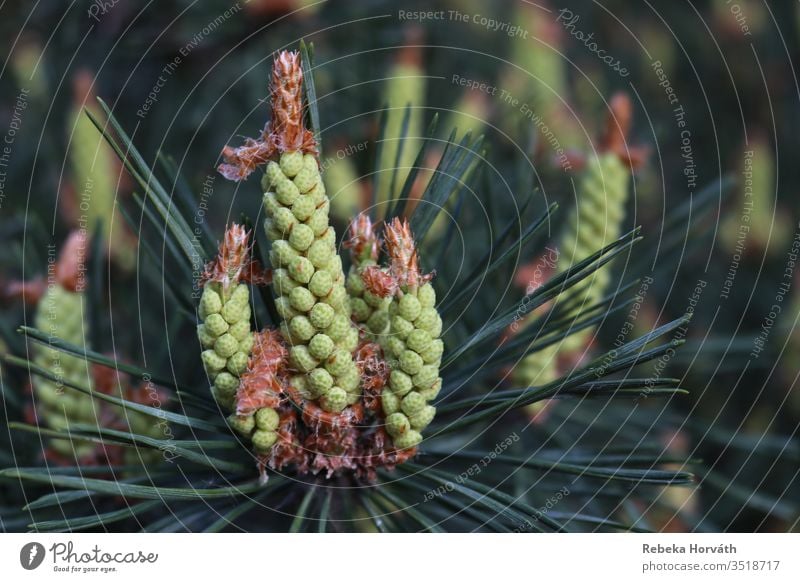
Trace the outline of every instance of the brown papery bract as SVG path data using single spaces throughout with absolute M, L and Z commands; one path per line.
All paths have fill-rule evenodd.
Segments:
M 318 156 L 318 148 L 313 133 L 304 127 L 303 93 L 302 89 L 303 77 L 300 54 L 295 51 L 282 51 L 274 58 L 270 93 L 272 108 L 271 119 L 258 139 L 247 138 L 242 146 L 235 148 L 226 145 L 222 152 L 225 162 L 218 167 L 218 171 L 226 178 L 233 181 L 245 180 L 254 170 L 282 153 L 300 151 Z

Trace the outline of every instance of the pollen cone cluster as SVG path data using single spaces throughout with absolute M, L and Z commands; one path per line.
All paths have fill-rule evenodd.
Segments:
M 330 206 L 314 155 L 294 151 L 282 153 L 278 162 L 270 161 L 262 184 L 267 190 L 264 196 L 264 205 L 267 217 L 264 227 L 272 244 L 270 259 L 274 269 L 274 289 L 277 295 L 276 304 L 282 320 L 281 331 L 290 347 L 289 358 L 296 373 L 292 378 L 293 385 L 308 399 L 317 401 L 326 412 L 339 412 L 358 401 L 360 394 L 359 377 L 352 354 L 358 344 L 358 332 L 350 318 L 350 305 L 346 291 L 341 259 L 336 252 L 336 236 L 328 215 Z
M 389 389 L 382 393 L 382 407 L 386 417 L 386 429 L 399 449 L 417 446 L 422 440 L 421 431 L 433 420 L 436 410 L 430 403 L 436 398 L 441 387 L 439 372 L 444 345 L 440 337 L 442 330 L 442 320 L 435 308 L 436 296 L 428 276 L 423 276 L 419 270 L 416 246 L 408 223 L 396 219 L 385 228 L 386 247 L 390 262 L 388 272 L 396 283 L 396 291 L 389 306 L 390 330 L 383 339 L 384 349 L 393 364 L 389 379 Z
M 347 277 L 346 288 L 350 298 L 353 318 L 370 337 L 378 337 L 388 331 L 389 321 L 388 309 L 390 301 L 388 295 L 393 292 L 391 278 L 387 278 L 377 267 L 380 243 L 375 233 L 372 222 L 366 214 L 359 214 L 350 227 L 350 238 L 346 243 L 351 252 L 351 267 Z M 377 293 L 369 289 L 377 289 Z
M 251 438 L 262 467 L 295 466 L 299 472 L 326 472 L 329 476 L 345 468 L 369 477 L 379 467 L 393 466 L 413 456 L 422 438 L 420 431 L 431 422 L 436 411 L 430 404 L 442 384 L 438 372 L 443 348 L 441 319 L 435 309 L 435 294 L 427 276 L 420 274 L 416 249 L 408 223 L 397 221 L 384 229 L 388 266 L 380 266 L 381 242 L 370 219 L 363 214 L 353 219 L 345 246 L 350 247 L 352 263 L 346 279 L 335 233 L 329 222 L 330 201 L 321 178 L 317 156 L 317 144 L 303 123 L 302 71 L 297 53 L 283 52 L 276 57 L 272 77 L 272 117 L 260 140 L 249 140 L 239 148 L 225 148 L 221 174 L 235 180 L 243 179 L 259 165 L 266 165 L 262 182 L 265 232 L 270 242 L 270 259 L 278 329 L 258 332 L 246 370 L 229 367 L 230 358 L 237 357 L 243 345 L 224 340 L 222 353 L 216 345 L 228 332 L 218 320 L 219 329 L 210 330 L 208 318 L 217 312 L 230 327 L 223 311 L 231 300 L 236 306 L 233 325 L 250 317 L 235 295 L 247 293 L 234 287 L 225 293 L 214 278 L 208 278 L 212 305 L 200 308 L 203 317 L 204 361 L 212 362 L 217 400 L 235 411 L 230 422 L 239 433 Z
M 253 344 L 249 287 L 246 283 L 253 275 L 254 266 L 249 258 L 248 234 L 242 226 L 234 225 L 227 230 L 216 260 L 208 265 L 204 274 L 205 283 L 199 306 L 199 316 L 202 322 L 198 327 L 198 337 L 203 348 L 202 359 L 204 367 L 212 384 L 212 392 L 219 405 L 226 410 L 233 410 L 235 397 L 241 376 L 247 368 L 249 357 Z

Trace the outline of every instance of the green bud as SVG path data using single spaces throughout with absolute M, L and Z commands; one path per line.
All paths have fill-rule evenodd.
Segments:
M 367 322 L 367 326 L 370 331 L 375 334 L 381 334 L 385 333 L 389 324 L 389 315 L 387 311 L 383 310 L 377 310 L 372 313 Z
M 432 326 L 428 330 L 432 337 L 437 337 L 437 338 L 441 335 L 443 327 L 443 323 L 441 318 L 437 313 L 436 317 Z
M 423 308 L 415 322 L 415 327 L 428 331 L 433 338 L 438 337 L 439 333 L 434 333 L 438 327 L 441 332 L 441 321 L 438 314 L 434 308 Z
M 315 237 L 313 230 L 305 224 L 299 223 L 292 230 L 288 239 L 293 248 L 299 251 L 306 251 L 314 241 Z
M 435 306 L 436 300 L 436 295 L 435 291 L 433 287 L 429 282 L 418 289 L 417 297 L 423 309 L 424 308 L 431 308 Z
M 407 432 L 411 428 L 409 420 L 406 415 L 401 412 L 396 412 L 386 416 L 386 430 L 394 439 Z
M 310 170 L 319 174 L 319 165 L 316 158 L 313 154 L 307 153 L 303 157 L 303 168 Z
M 381 402 L 383 411 L 386 416 L 390 415 L 400 410 L 400 398 L 393 393 L 389 391 L 383 390 L 381 397 Z
M 237 302 L 243 304 L 248 304 L 250 296 L 248 285 L 241 283 L 235 287 L 233 292 L 228 300 L 229 301 Z
M 312 215 L 316 207 L 312 198 L 306 195 L 307 196 L 301 196 L 292 204 L 292 212 L 295 218 L 300 221 L 305 221 Z
M 403 371 L 410 375 L 413 375 L 419 372 L 423 366 L 423 362 L 421 356 L 412 350 L 405 350 L 399 359 L 399 364 Z
M 330 337 L 321 333 L 314 336 L 309 343 L 309 352 L 315 359 L 322 360 L 328 357 L 332 352 L 334 348 L 334 342 Z
M 291 348 L 290 353 L 290 359 L 295 368 L 301 371 L 307 373 L 314 369 L 318 365 L 318 361 L 311 355 L 307 346 L 303 345 L 299 345 Z
M 342 348 L 351 353 L 355 351 L 358 345 L 359 341 L 359 335 L 358 331 L 355 327 L 351 327 L 347 332 L 342 340 L 341 339 L 338 345 Z
M 249 334 L 243 339 L 239 342 L 239 351 L 248 354 L 251 352 L 254 342 L 254 338 L 253 334 Z
M 412 391 L 407 394 L 403 399 L 401 403 L 401 408 L 405 414 L 410 416 L 423 410 L 426 405 L 426 400 L 419 393 Z
M 441 377 L 440 379 L 439 377 L 429 389 L 418 389 L 417 392 L 428 402 L 435 400 L 439 393 L 442 385 Z
M 315 206 L 319 207 L 323 203 L 327 202 L 326 189 L 322 180 L 318 180 L 314 187 L 306 194 L 311 197 L 314 202 Z
M 267 188 L 276 183 L 280 179 L 284 178 L 284 175 L 278 163 L 271 161 L 267 165 L 264 178 L 267 183 Z
M 310 388 L 307 377 L 302 375 L 295 375 L 290 379 L 290 383 L 294 389 L 298 392 L 300 396 L 306 400 L 312 400 L 317 397 Z
M 229 398 L 233 396 L 238 388 L 239 384 L 239 378 L 227 372 L 222 371 L 218 374 L 214 381 L 214 385 L 217 390 L 217 392 L 227 398 Z
M 433 341 L 432 341 L 428 349 L 422 354 L 423 360 L 426 364 L 434 364 L 439 362 L 443 354 L 444 348 L 443 340 L 438 339 Z
M 242 320 L 233 325 L 229 327 L 228 332 L 233 337 L 238 341 L 243 340 L 250 332 L 250 324 L 249 320 Z
M 328 243 L 331 248 L 335 248 L 336 244 L 336 238 L 335 231 L 333 227 L 329 226 L 320 236 L 320 239 Z
M 233 324 L 241 320 L 249 320 L 250 314 L 250 308 L 248 303 L 242 304 L 238 302 L 228 301 L 223 307 L 221 313 L 222 316 L 228 324 Z
M 349 352 L 341 349 L 336 349 L 326 362 L 325 367 L 333 376 L 340 376 L 346 373 L 352 365 L 352 358 Z
M 325 268 L 331 261 L 331 259 L 334 255 L 334 249 L 323 240 L 315 240 L 308 249 L 307 256 L 314 266 L 319 269 Z
M 398 359 L 406 350 L 406 345 L 399 337 L 393 336 L 389 336 L 386 340 L 386 349 L 388 353 Z
M 419 316 L 422 308 L 418 299 L 413 295 L 407 292 L 400 300 L 398 304 L 398 314 L 404 319 L 410 322 L 415 321 Z
M 360 274 L 357 269 L 351 269 L 346 280 L 346 289 L 351 296 L 359 296 L 364 293 L 365 287 Z
M 198 337 L 203 348 L 207 349 L 211 348 L 216 340 L 216 336 L 207 331 L 205 324 L 199 324 L 197 328 Z
M 374 294 L 369 291 L 364 291 L 363 296 L 364 300 L 370 307 L 375 308 L 380 308 L 386 306 L 386 299 Z
M 337 284 L 331 290 L 327 296 L 322 300 L 326 303 L 330 305 L 338 312 L 349 311 L 349 299 L 343 285 Z
M 423 365 L 420 369 L 413 377 L 413 383 L 415 387 L 423 389 L 430 388 L 437 379 L 438 377 L 438 367 L 433 365 Z
M 341 257 L 335 254 L 335 247 L 329 247 L 332 254 L 327 266 L 324 269 L 329 272 L 334 280 L 334 283 L 343 283 L 343 274 Z
M 399 370 L 393 370 L 390 374 L 390 380 L 389 382 L 391 390 L 398 396 L 403 396 L 410 392 L 413 387 L 413 383 L 410 377 L 405 373 Z
M 282 239 L 284 235 L 284 233 L 276 229 L 271 219 L 265 219 L 264 224 L 264 228 L 268 239 L 272 241 Z M 270 259 L 274 265 L 276 264 L 273 258 L 272 253 L 270 253 Z
M 276 431 L 279 425 L 279 417 L 278 412 L 270 408 L 260 408 L 255 414 L 255 424 L 259 430 L 268 431 Z
M 247 353 L 240 351 L 230 357 L 227 362 L 226 367 L 229 372 L 237 377 L 242 375 L 247 370 L 249 357 Z
M 284 340 L 291 345 L 302 343 L 304 342 L 291 332 L 289 323 L 285 321 L 279 324 L 279 331 Z
M 294 280 L 302 284 L 308 284 L 315 272 L 314 268 L 310 261 L 307 258 L 300 256 L 293 259 L 288 268 L 289 273 Z
M 423 409 L 409 417 L 410 425 L 414 430 L 421 431 L 429 425 L 435 417 L 436 411 L 435 407 L 428 405 L 426 405 Z
M 422 440 L 422 435 L 418 432 L 414 430 L 410 430 L 394 440 L 395 447 L 400 450 L 414 447 L 420 444 Z
M 273 242 L 271 249 L 271 261 L 274 266 L 287 266 L 300 255 L 288 242 L 288 241 L 280 239 Z
M 300 194 L 298 189 L 292 181 L 285 178 L 277 180 L 279 181 L 274 184 L 275 192 L 277 200 L 284 206 L 291 206 Z
M 299 151 L 294 151 L 292 152 L 284 152 L 280 157 L 279 163 L 281 172 L 286 176 L 293 179 L 300 171 L 303 167 L 303 154 Z
M 432 339 L 429 333 L 424 330 L 416 329 L 410 332 L 406 340 L 408 348 L 413 350 L 419 354 L 423 354 L 431 345 Z
M 338 387 L 332 387 L 320 400 L 320 406 L 325 410 L 329 412 L 341 412 L 347 405 L 348 396 L 345 391 Z
M 281 206 L 273 192 L 266 192 L 263 197 L 263 203 L 267 216 L 273 216 Z
M 414 330 L 414 324 L 402 317 L 398 314 L 393 317 L 391 323 L 391 334 L 405 341 L 410 332 Z
M 207 315 L 219 313 L 222 307 L 222 301 L 218 293 L 212 289 L 210 285 L 206 285 L 200 300 L 200 307 L 203 313 Z
M 319 173 L 308 168 L 302 168 L 294 178 L 294 182 L 300 192 L 303 193 L 310 191 L 316 184 L 319 179 Z
M 303 342 L 306 342 L 312 338 L 317 331 L 309 319 L 309 318 L 303 315 L 299 315 L 292 318 L 289 323 L 289 330 L 294 337 Z
M 317 368 L 312 370 L 308 378 L 311 391 L 318 397 L 326 393 L 332 388 L 334 382 L 333 378 L 329 372 L 322 368 Z
M 223 358 L 228 358 L 238 351 L 239 345 L 236 339 L 231 334 L 227 333 L 217 339 L 214 345 L 214 351 Z
M 222 315 L 214 313 L 208 316 L 205 321 L 205 330 L 212 335 L 216 337 L 220 336 L 225 333 L 226 333 L 229 328 L 229 324 L 225 320 Z
M 231 427 L 232 428 L 241 435 L 248 438 L 255 427 L 255 420 L 253 415 L 241 416 L 235 414 L 228 417 L 228 422 Z
M 297 287 L 292 289 L 289 295 L 290 302 L 292 307 L 297 310 L 304 313 L 310 311 L 316 301 L 312 293 L 307 289 L 303 287 Z
M 273 286 L 278 294 L 283 295 L 289 295 L 293 289 L 300 285 L 290 277 L 288 270 L 280 268 L 273 271 Z
M 338 377 L 338 385 L 348 393 L 356 392 L 360 395 L 360 376 L 356 367 Z
M 272 218 L 272 225 L 276 230 L 280 232 L 285 236 L 290 233 L 294 226 L 298 224 L 298 221 L 290 209 L 285 207 L 280 207 L 275 213 Z
M 370 317 L 372 310 L 366 303 L 364 300 L 358 297 L 351 298 L 351 303 L 352 317 L 359 322 L 364 322 Z
M 206 350 L 202 352 L 201 356 L 204 366 L 209 374 L 218 372 L 224 368 L 226 364 L 225 358 L 221 357 L 213 350 Z
M 259 429 L 254 432 L 252 436 L 252 441 L 254 448 L 257 453 L 265 454 L 268 453 L 279 437 L 275 431 L 265 430 L 261 430 Z
M 309 290 L 318 297 L 324 297 L 331 291 L 333 284 L 331 276 L 327 271 L 317 271 L 313 276 L 309 284 Z
M 316 236 L 322 236 L 327 230 L 329 225 L 328 210 L 328 206 L 324 206 L 321 208 L 317 208 L 307 222 L 308 225 Z
M 310 310 L 310 320 L 314 327 L 319 330 L 328 328 L 334 320 L 335 312 L 331 306 L 324 303 L 318 303 Z
M 227 396 L 223 394 L 218 391 L 215 385 L 211 385 L 211 390 L 212 398 L 217 402 L 218 406 L 224 410 L 233 410 L 235 407 L 235 396 Z
M 325 334 L 335 341 L 338 341 L 344 337 L 350 327 L 350 322 L 347 316 L 338 313 L 334 318 L 329 327 L 325 329 Z

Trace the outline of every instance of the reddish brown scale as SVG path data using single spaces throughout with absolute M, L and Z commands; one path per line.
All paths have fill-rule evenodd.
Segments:
M 85 266 L 88 249 L 88 240 L 85 231 L 74 230 L 69 235 L 63 246 L 56 264 L 55 275 L 57 282 L 68 291 L 76 292 L 82 290 L 85 285 L 84 277 L 85 273 Z
M 350 427 L 356 425 L 362 421 L 364 416 L 364 411 L 362 403 L 357 403 L 347 408 L 340 413 L 329 412 L 324 410 L 312 401 L 306 401 L 302 411 L 302 418 L 306 426 L 316 428 L 332 431 Z
M 233 224 L 226 231 L 224 240 L 220 243 L 217 258 L 207 264 L 201 277 L 201 282 L 213 281 L 221 283 L 226 290 L 232 285 L 244 282 L 256 285 L 266 285 L 271 283 L 271 271 L 264 269 L 257 260 L 252 258 L 252 247 L 249 243 L 252 232 L 237 224 Z
M 312 132 L 304 127 L 303 93 L 302 88 L 303 74 L 299 52 L 282 51 L 274 58 L 270 93 L 272 108 L 271 119 L 258 139 L 247 138 L 243 146 L 237 148 L 225 147 L 222 152 L 225 162 L 219 166 L 218 170 L 225 178 L 235 181 L 246 179 L 255 169 L 284 152 L 299 151 L 318 156 L 317 144 Z
M 380 240 L 375 232 L 375 228 L 370 218 L 367 214 L 361 213 L 351 223 L 349 227 L 349 238 L 344 242 L 343 246 L 350 249 L 352 258 L 354 262 L 361 262 L 367 260 L 377 261 L 380 248 Z
M 280 470 L 289 466 L 293 467 L 301 474 L 307 472 L 309 463 L 307 454 L 297 436 L 299 431 L 296 411 L 290 407 L 283 407 L 280 412 L 280 418 L 278 430 L 278 440 L 267 455 L 261 458 L 267 465 L 275 470 Z
M 381 394 L 388 380 L 391 369 L 383 357 L 382 349 L 379 344 L 372 342 L 363 342 L 357 349 L 354 356 L 356 364 L 362 379 L 363 399 L 365 408 L 374 414 L 378 414 L 381 410 Z
M 415 289 L 424 284 L 433 277 L 434 273 L 422 275 L 418 262 L 418 251 L 408 221 L 404 219 L 394 218 L 391 223 L 385 225 L 384 234 L 386 250 L 390 260 L 389 273 L 400 288 Z
M 398 284 L 393 276 L 378 266 L 373 265 L 366 268 L 362 273 L 361 277 L 366 289 L 373 294 L 379 297 L 384 298 L 395 295 L 398 289 Z
M 282 400 L 282 394 L 288 382 L 288 374 L 286 366 L 288 352 L 278 331 L 274 330 L 265 330 L 255 333 L 253 348 L 249 361 L 248 369 L 242 374 L 236 396 L 236 410 L 238 415 L 250 415 L 262 408 L 277 408 Z
M 601 151 L 611 152 L 617 155 L 624 164 L 628 165 L 633 170 L 640 168 L 646 161 L 649 154 L 649 148 L 642 146 L 631 146 L 627 141 L 633 118 L 633 105 L 627 94 L 619 92 L 612 96 L 609 102 L 609 114 L 606 121 L 606 129 L 599 142 L 598 146 Z
M 357 446 L 358 431 L 351 427 L 332 431 L 314 430 L 310 431 L 304 443 L 306 449 L 310 455 L 310 471 L 315 474 L 324 472 L 328 479 L 335 473 L 345 470 L 354 471 L 358 466 L 357 460 L 353 453 Z
M 276 151 L 274 145 L 263 135 L 258 139 L 246 138 L 244 144 L 236 148 L 225 146 L 222 151 L 222 155 L 225 162 L 218 167 L 220 174 L 227 179 L 233 181 L 240 181 L 245 179 L 260 166 L 265 164 L 274 157 Z M 266 135 L 269 126 L 264 131 Z

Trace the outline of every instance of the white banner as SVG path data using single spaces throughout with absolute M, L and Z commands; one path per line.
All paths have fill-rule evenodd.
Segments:
M 618 580 L 800 580 L 800 537 L 796 534 L 551 534 L 516 535 L 484 534 L 406 534 L 384 535 L 352 534 L 10 534 L 0 535 L 0 580 L 105 580 L 141 582 L 148 579 L 169 580 L 271 581 L 308 580 L 313 577 L 325 582 L 370 578 L 382 582 L 437 579 L 490 582 L 548 577 L 561 580 L 575 580 L 581 575 Z

